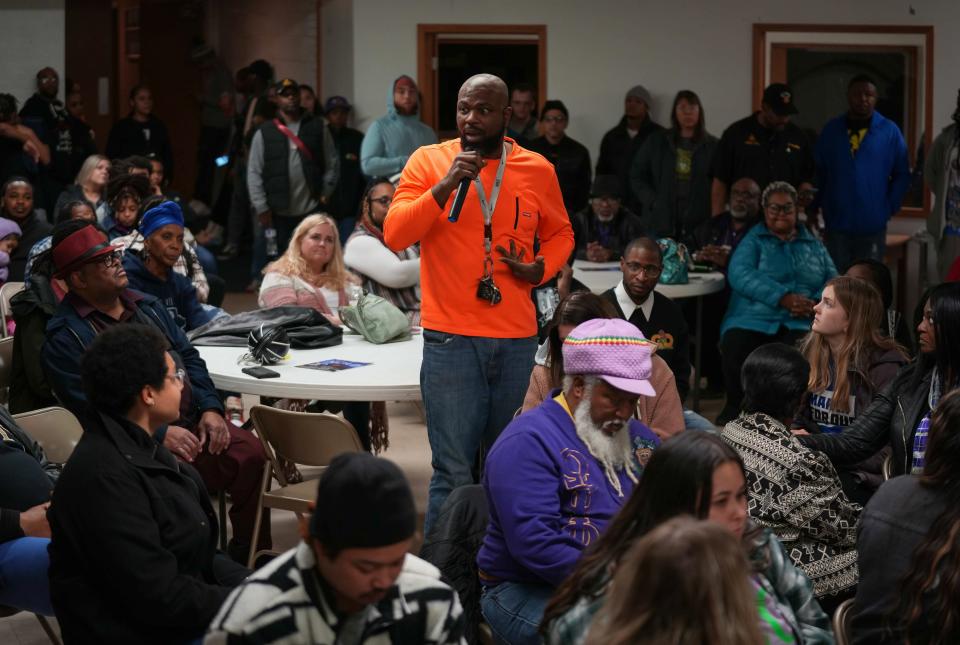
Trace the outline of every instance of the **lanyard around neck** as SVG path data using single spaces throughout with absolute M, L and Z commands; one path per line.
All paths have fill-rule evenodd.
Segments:
M 479 175 L 474 179 L 474 183 L 483 214 L 485 226 L 489 227 L 497 203 L 504 174 L 507 157 L 507 149 L 506 144 L 503 144 L 500 162 L 488 202 L 484 188 L 480 180 Z

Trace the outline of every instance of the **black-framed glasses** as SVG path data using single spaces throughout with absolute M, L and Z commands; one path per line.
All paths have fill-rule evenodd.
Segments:
M 559 116 L 553 116 L 543 117 L 542 121 L 546 123 L 560 123 L 566 121 L 566 117 L 561 115 Z
M 773 214 L 783 214 L 788 215 L 793 214 L 796 208 L 794 204 L 770 204 L 766 207 L 769 212 Z
M 384 195 L 378 198 L 368 198 L 371 203 L 376 202 L 382 206 L 387 207 L 392 203 L 392 197 Z
M 649 277 L 659 277 L 662 271 L 662 267 L 657 265 L 642 265 L 638 263 L 626 263 L 626 268 L 633 273 L 642 273 Z

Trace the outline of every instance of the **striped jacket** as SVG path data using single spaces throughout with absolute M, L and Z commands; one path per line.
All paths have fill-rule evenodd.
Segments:
M 321 586 L 313 551 L 302 541 L 297 547 L 280 556 L 265 567 L 255 572 L 230 594 L 211 624 L 204 643 L 208 645 L 230 644 L 325 645 L 399 645 L 426 644 L 433 645 L 464 644 L 462 611 L 457 593 L 440 580 L 440 573 L 434 566 L 412 555 L 407 555 L 400 575 L 386 597 L 360 614 L 363 624 L 359 627 L 353 620 L 344 621 L 331 607 Z

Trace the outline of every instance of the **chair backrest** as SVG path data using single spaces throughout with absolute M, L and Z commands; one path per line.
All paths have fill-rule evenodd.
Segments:
M 11 315 L 10 304 L 11 298 L 19 292 L 23 290 L 25 286 L 25 282 L 5 282 L 0 288 L 0 316 L 2 316 L 2 330 L 0 330 L 0 337 L 7 337 L 6 319 Z
M 357 434 L 351 424 L 340 417 L 331 414 L 298 412 L 257 405 L 250 410 L 250 417 L 257 431 L 265 442 L 277 454 L 297 463 L 313 466 L 326 466 L 338 455 L 345 452 L 358 452 L 364 450 Z
M 834 612 L 832 619 L 832 624 L 836 641 L 836 645 L 849 645 L 850 641 L 850 621 L 852 617 L 852 612 L 854 600 L 852 598 L 844 601 L 838 606 Z
M 61 407 L 49 407 L 13 415 L 19 426 L 41 445 L 49 461 L 56 463 L 65 463 L 83 434 L 83 429 L 78 419 L 69 411 Z
M 0 403 L 4 404 L 8 403 L 9 389 L 12 377 L 12 370 L 13 348 L 14 341 L 13 337 L 9 337 L 0 339 Z

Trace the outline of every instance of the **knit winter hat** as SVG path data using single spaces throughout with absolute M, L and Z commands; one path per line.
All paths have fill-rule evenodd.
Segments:
M 628 90 L 625 97 L 633 97 L 644 101 L 648 108 L 652 108 L 652 98 L 650 93 L 643 85 L 636 85 Z
M 339 550 L 349 548 L 372 548 L 396 544 L 413 536 L 416 529 L 416 512 L 411 489 L 401 470 L 393 462 L 365 453 L 344 453 L 334 458 L 320 480 L 315 510 L 310 521 L 310 534 L 326 547 Z
M 656 349 L 656 344 L 646 339 L 636 326 L 622 319 L 593 319 L 582 323 L 570 332 L 562 346 L 564 372 L 568 375 L 583 375 L 599 377 L 615 388 L 638 395 L 653 396 L 657 393 L 649 382 L 652 372 L 652 356 Z
M 16 235 L 20 237 L 23 235 L 20 227 L 16 221 L 5 217 L 0 217 L 0 241 L 10 235 Z

